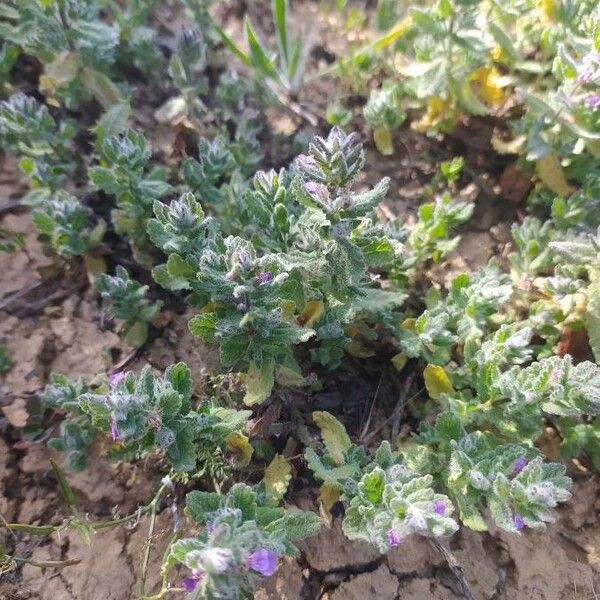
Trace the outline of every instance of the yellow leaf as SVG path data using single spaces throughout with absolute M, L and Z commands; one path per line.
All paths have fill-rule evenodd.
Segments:
M 336 464 L 344 464 L 344 452 L 349 449 L 351 445 L 351 441 L 344 426 L 334 417 L 330 413 L 322 411 L 316 411 L 312 413 L 315 424 L 320 428 L 323 441 L 330 456 Z
M 542 21 L 547 23 L 555 20 L 555 4 L 554 0 L 539 0 L 538 5 L 542 18 Z
M 225 439 L 228 451 L 233 454 L 237 462 L 240 466 L 244 466 L 248 465 L 253 453 L 253 449 L 249 441 L 248 437 L 238 432 L 231 432 Z
M 325 509 L 329 512 L 335 503 L 339 500 L 340 496 L 340 492 L 337 488 L 330 484 L 324 483 L 320 488 L 319 500 Z
M 88 67 L 84 67 L 80 73 L 80 81 L 91 93 L 105 110 L 117 104 L 126 102 L 120 90 L 112 80 L 104 74 Z
M 497 107 L 504 103 L 506 96 L 504 89 L 508 83 L 508 79 L 502 76 L 495 67 L 482 66 L 474 71 L 470 77 L 471 83 L 478 97 L 489 106 Z
M 497 152 L 501 154 L 519 154 L 521 151 L 526 141 L 526 136 L 519 136 L 511 140 L 507 141 L 503 140 L 495 134 L 493 134 L 491 140 L 491 144 L 494 149 Z
M 248 406 L 262 403 L 270 396 L 274 383 L 274 363 L 272 359 L 264 359 L 260 370 L 255 363 L 251 362 L 249 366 L 248 371 L 245 377 L 246 387 L 246 394 L 243 401 Z
M 287 387 L 298 387 L 306 385 L 307 381 L 305 377 L 300 373 L 288 367 L 284 366 L 279 366 L 276 370 L 275 374 L 275 378 L 278 384 Z
M 79 56 L 75 53 L 64 51 L 57 56 L 50 64 L 46 65 L 44 74 L 39 77 L 39 90 L 46 96 L 53 96 L 59 86 L 67 84 L 75 79 L 79 73 L 80 65 L 80 61 Z
M 373 45 L 373 49 L 381 50 L 398 39 L 406 33 L 413 24 L 412 17 L 410 16 L 406 16 L 392 27 L 385 35 L 377 40 Z
M 375 352 L 371 349 L 362 344 L 359 340 L 350 340 L 344 347 L 345 351 L 352 356 L 359 358 L 368 358 L 374 356 Z
M 569 185 L 566 179 L 563 169 L 555 155 L 550 154 L 536 161 L 536 172 L 541 181 L 553 192 L 560 196 L 568 196 L 575 192 L 575 188 Z
M 383 126 L 377 127 L 373 130 L 373 135 L 375 144 L 379 152 L 383 155 L 392 155 L 394 152 L 394 147 L 392 139 L 392 134 L 390 130 L 387 126 Z
M 403 352 L 401 352 L 392 357 L 391 361 L 393 365 L 397 371 L 402 371 L 406 364 L 408 359 L 407 355 Z
M 271 462 L 266 469 L 264 478 L 267 494 L 278 501 L 282 499 L 286 492 L 291 478 L 291 466 L 286 458 L 278 454 Z
M 437 96 L 434 96 L 428 99 L 426 112 L 419 121 L 413 122 L 411 126 L 413 129 L 419 132 L 425 132 L 432 127 L 439 125 L 449 114 L 451 105 L 449 101 L 443 99 Z
M 423 374 L 426 388 L 431 398 L 436 400 L 440 399 L 442 394 L 454 395 L 454 389 L 443 367 L 436 365 L 428 364 L 424 370 Z
M 416 331 L 416 319 L 412 318 L 407 318 L 401 324 L 403 328 L 409 331 L 414 332 Z
M 320 319 L 324 313 L 325 307 L 323 301 L 319 300 L 312 300 L 307 302 L 302 312 L 298 317 L 299 324 L 306 327 L 310 327 Z
M 281 303 L 282 317 L 286 320 L 291 319 L 294 315 L 296 307 L 296 303 L 293 301 L 284 301 Z

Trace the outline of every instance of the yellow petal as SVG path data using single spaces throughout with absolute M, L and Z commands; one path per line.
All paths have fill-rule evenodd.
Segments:
M 507 80 L 499 73 L 495 67 L 484 66 L 475 70 L 471 75 L 470 80 L 474 90 L 479 98 L 488 105 L 493 106 L 500 106 L 505 100 L 505 92 L 503 88 L 506 87 Z

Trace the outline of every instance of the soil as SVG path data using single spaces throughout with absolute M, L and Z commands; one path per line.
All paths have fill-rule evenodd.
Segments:
M 192 370 L 199 394 L 209 372 L 219 365 L 216 350 L 198 343 L 188 332 L 186 324 L 191 313 L 170 311 L 164 327 L 156 329 L 142 352 L 133 354 L 124 346 L 93 288 L 86 284 L 80 265 L 57 265 L 42 253 L 27 209 L 13 207 L 25 189 L 13 159 L 0 154 L 0 213 L 3 225 L 26 234 L 26 250 L 3 256 L 0 272 L 0 341 L 6 344 L 12 367 L 0 380 L 0 520 L 33 524 L 57 523 L 68 513 L 49 463 L 51 457 L 61 465 L 64 458 L 48 449 L 42 440 L 21 435 L 29 414 L 35 411 L 35 392 L 42 388 L 52 371 L 89 379 L 119 364 L 138 371 L 145 362 L 160 370 L 177 360 L 185 360 Z M 490 524 L 490 532 L 482 534 L 463 529 L 448 542 L 476 600 L 594 600 L 600 593 L 600 477 L 579 465 L 568 465 L 574 479 L 573 500 L 557 511 L 557 520 L 543 533 L 506 534 Z M 469 166 L 458 193 L 476 201 L 476 214 L 463 232 L 458 250 L 433 273 L 443 282 L 462 270 L 485 264 L 491 256 L 504 256 L 510 236 L 509 227 L 522 210 L 523 186 L 513 164 L 488 150 L 493 123 L 482 121 L 470 124 L 471 135 L 457 133 L 443 141 L 428 140 L 403 128 L 396 139 L 397 155 L 383 159 L 367 142 L 366 184 L 390 175 L 392 183 L 385 210 L 410 220 L 423 197 L 423 188 L 432 176 L 432 163 L 421 158 L 432 145 L 441 156 L 465 155 Z M 342 534 L 338 517 L 318 535 L 300 544 L 301 557 L 287 560 L 256 594 L 256 600 L 451 600 L 464 597 L 458 581 L 443 557 L 426 539 L 413 537 L 383 557 L 370 545 L 348 541 Z M 94 535 L 90 546 L 72 531 L 49 539 L 19 535 L 15 553 L 36 561 L 78 559 L 80 564 L 53 571 L 24 564 L 0 578 L 0 600 L 132 600 L 137 598 L 142 558 L 147 540 L 148 520 L 143 518 L 137 523 Z M 67 474 L 81 513 L 95 521 L 128 514 L 151 499 L 161 475 L 154 458 L 126 465 L 111 464 L 102 458 L 102 447 L 93 447 L 89 466 L 84 472 Z M 159 509 L 147 584 L 149 590 L 159 589 L 161 556 L 182 513 L 184 488 L 178 489 Z M 289 491 L 286 503 L 318 511 L 314 481 Z M 303 100 L 320 112 L 333 92 L 317 82 L 306 91 Z M 337 50 L 334 22 L 322 22 L 320 55 L 335 55 Z M 339 375 L 331 389 L 315 399 L 315 403 L 339 405 L 344 376 Z M 346 421 L 358 432 L 365 421 L 359 408 L 344 408 Z M 279 113 L 269 112 L 272 131 L 289 131 L 290 121 Z M 377 378 L 357 392 L 356 404 L 373 399 L 381 369 Z M 159 148 L 173 145 L 167 133 L 156 128 L 152 136 Z M 304 22 L 315 23 L 315 4 L 305 2 Z M 382 402 L 373 413 L 373 425 L 390 413 Z M 511 201 L 498 201 L 498 186 L 512 192 Z

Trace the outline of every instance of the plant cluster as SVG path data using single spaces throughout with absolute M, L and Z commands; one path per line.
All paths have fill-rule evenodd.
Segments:
M 380 0 L 375 14 L 379 38 L 337 63 L 339 76 L 354 76 L 354 87 L 367 99 L 362 111 L 380 153 L 394 153 L 394 131 L 409 118 L 415 130 L 432 135 L 450 132 L 461 116 L 506 115 L 507 128 L 491 142 L 498 152 L 518 155 L 524 169 L 529 162 L 537 182 L 530 199 L 533 214 L 512 225 L 513 251 L 475 270 L 455 275 L 443 286 L 429 271 L 459 245 L 456 230 L 472 216 L 475 206 L 456 193 L 466 160 L 460 157 L 441 163 L 411 223 L 381 216 L 390 180 L 365 184 L 365 152 L 358 135 L 334 126 L 326 135 L 315 135 L 294 160 L 264 159 L 262 139 L 270 133 L 256 108 L 273 99 L 298 118 L 312 121 L 298 101 L 311 45 L 292 33 L 287 1 L 272 0 L 276 50 L 261 41 L 250 19 L 244 22 L 247 52 L 215 23 L 213 0 L 181 0 L 197 28 L 185 29 L 163 55 L 152 22 L 156 3 L 139 0 L 25 0 L 0 6 L 0 95 L 0 141 L 16 158 L 31 187 L 24 197 L 44 247 L 65 265 L 78 256 L 86 263 L 92 284 L 135 352 L 143 348 L 162 308 L 188 304 L 194 313 L 188 325 L 192 335 L 217 348 L 222 368 L 195 396 L 190 368 L 178 362 L 159 375 L 149 367 L 76 381 L 54 374 L 38 398 L 53 417 L 48 445 L 64 454 L 71 470 L 85 469 L 92 446 L 116 462 L 152 458 L 164 478 L 154 498 L 135 514 L 98 524 L 79 514 L 64 473 L 52 465 L 72 515 L 58 526 L 7 525 L 13 532 L 46 535 L 71 527 L 85 535 L 150 515 L 150 531 L 142 568 L 140 597 L 159 599 L 179 590 L 199 599 L 248 599 L 262 579 L 274 574 L 282 556 L 298 554 L 294 543 L 315 533 L 338 501 L 344 504 L 342 528 L 348 538 L 368 541 L 384 553 L 413 534 L 436 538 L 452 535 L 460 525 L 484 531 L 491 521 L 509 533 L 542 528 L 554 519 L 553 509 L 571 497 L 566 465 L 547 461 L 538 448 L 548 426 L 558 433 L 562 455 L 600 466 L 600 173 L 598 169 L 600 52 L 599 15 L 594 2 L 439 0 L 403 13 L 396 2 Z M 316 411 L 307 425 L 293 400 L 319 391 L 329 371 L 376 356 L 419 391 L 402 405 L 407 428 L 370 452 L 331 413 Z M 144 592 L 155 517 L 166 496 L 186 487 L 186 530 L 176 531 L 162 562 L 163 588 L 153 597 Z M 158 87 L 159 106 L 147 113 L 174 132 L 173 155 L 153 153 L 133 93 L 139 79 Z M 306 465 L 320 486 L 321 515 L 281 506 L 293 474 Z M 19 60 L 35 60 L 39 94 L 25 93 L 11 74 Z M 254 81 L 212 62 L 224 50 L 239 58 Z M 273 408 L 299 428 L 284 445 L 279 422 L 262 425 Z M 0 250 L 13 252 L 23 245 L 23 234 L 1 227 Z M 338 100 L 327 113 L 336 124 L 350 124 L 352 112 Z M 0 371 L 12 368 L 5 345 L 0 343 Z M 0 568 L 19 562 L 2 550 Z M 180 587 L 174 587 L 174 573 L 184 571 Z M 130 273 L 163 289 L 140 284 Z

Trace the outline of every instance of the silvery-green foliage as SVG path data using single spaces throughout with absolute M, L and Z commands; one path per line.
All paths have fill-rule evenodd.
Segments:
M 139 456 L 157 450 L 161 452 L 174 470 L 195 473 L 222 474 L 224 470 L 226 439 L 229 434 L 243 431 L 250 413 L 221 407 L 207 400 L 194 410 L 192 403 L 192 381 L 188 367 L 183 362 L 168 367 L 163 376 L 155 376 L 147 365 L 137 377 L 131 372 L 112 375 L 107 382 L 93 389 L 81 382 L 71 383 L 64 376 L 54 375 L 51 382 L 40 396 L 45 405 L 65 410 L 70 416 L 61 426 L 61 437 L 49 442 L 54 449 L 67 452 L 72 468 L 81 469 L 85 467 L 85 452 L 88 445 L 99 435 L 110 434 L 115 445 L 108 455 L 114 459 Z
M 573 264 L 598 268 L 600 265 L 600 228 L 593 234 L 582 234 L 574 236 L 570 236 L 565 239 L 557 240 L 550 243 L 551 249 L 569 262 Z
M 551 357 L 537 362 L 525 368 L 514 367 L 499 377 L 498 386 L 502 394 L 518 404 L 536 403 L 545 413 L 562 416 L 596 415 L 600 414 L 600 367 L 588 360 L 575 365 L 570 356 L 561 357 Z
M 81 411 L 78 403 L 79 397 L 90 389 L 83 379 L 71 382 L 66 376 L 58 374 L 51 374 L 50 381 L 38 396 L 44 407 L 64 410 L 72 416 L 62 422 L 57 436 L 48 439 L 48 446 L 60 452 L 65 452 L 69 468 L 73 470 L 83 470 L 87 464 L 87 449 L 93 441 L 96 432 L 91 424 Z
M 521 224 L 514 223 L 511 228 L 511 233 L 516 246 L 516 251 L 510 254 L 509 259 L 516 277 L 531 277 L 548 272 L 555 264 L 554 254 L 549 244 L 554 236 L 554 232 L 551 221 L 542 222 L 534 217 L 526 217 Z
M 404 321 L 397 331 L 397 338 L 403 350 L 409 358 L 421 357 L 429 363 L 443 365 L 449 363 L 452 348 L 458 340 L 450 325 L 451 315 L 443 305 L 439 305 L 431 309 L 425 310 L 418 318 Z
M 450 194 L 446 193 L 432 202 L 423 204 L 419 207 L 417 225 L 412 229 L 409 240 L 417 261 L 430 257 L 437 263 L 456 247 L 460 240 L 460 236 L 450 236 L 453 229 L 470 218 L 474 209 L 474 204 L 469 202 L 453 202 Z
M 421 357 L 429 363 L 443 365 L 449 362 L 453 348 L 457 345 L 478 348 L 483 337 L 494 329 L 493 320 L 500 316 L 514 293 L 514 289 L 509 276 L 499 270 L 498 266 L 494 261 L 472 273 L 464 273 L 455 277 L 451 283 L 446 298 L 439 298 L 436 291 L 430 306 L 418 317 L 404 320 L 396 329 L 396 335 L 402 349 L 411 358 Z
M 419 475 L 405 466 L 399 456 L 393 452 L 387 441 L 382 442 L 371 461 L 362 448 L 351 443 L 342 425 L 330 415 L 327 417 L 335 424 L 322 432 L 327 452 L 320 456 L 313 448 L 306 448 L 305 458 L 316 479 L 321 481 L 329 488 L 337 491 L 346 507 L 342 528 L 348 538 L 366 540 L 374 545 L 383 553 L 399 543 L 409 535 L 441 536 L 453 534 L 459 528 L 451 515 L 453 507 L 447 496 L 434 492 L 433 477 L 428 474 Z
M 96 286 L 103 298 L 109 302 L 112 316 L 122 321 L 124 329 L 123 335 L 126 341 L 136 347 L 141 346 L 147 339 L 149 324 L 160 311 L 162 307 L 162 301 L 151 302 L 147 297 L 148 286 L 144 286 L 132 279 L 126 269 L 119 265 L 116 269 L 115 275 L 101 274 L 96 281 Z
M 95 227 L 91 226 L 92 212 L 76 198 L 61 190 L 40 202 L 33 211 L 33 221 L 40 235 L 40 240 L 53 252 L 63 257 L 82 256 L 101 242 L 105 229 L 104 221 L 99 221 Z
M 475 431 L 467 432 L 460 416 L 456 413 L 447 411 L 439 415 L 433 427 L 424 426 L 414 443 L 407 446 L 404 455 L 405 463 L 415 471 L 433 474 L 436 481 L 444 485 L 459 511 L 461 521 L 468 527 L 478 530 L 485 530 L 484 506 L 488 507 L 492 518 L 500 528 L 515 532 L 526 526 L 538 529 L 543 528 L 545 523 L 553 520 L 551 509 L 570 498 L 570 479 L 565 476 L 565 466 L 554 463 L 545 463 L 537 451 L 531 447 L 502 442 L 490 432 Z
M 290 172 L 257 172 L 252 187 L 243 197 L 244 209 L 237 214 L 238 235 L 224 235 L 232 225 L 218 210 L 215 218 L 207 218 L 193 195 L 185 194 L 168 209 L 157 203 L 155 209 L 156 219 L 149 221 L 148 230 L 151 239 L 169 255 L 167 263 L 154 269 L 154 278 L 169 289 L 189 290 L 191 302 L 199 306 L 209 305 L 211 309 L 195 317 L 190 324 L 192 332 L 205 340 L 218 343 L 224 364 L 247 363 L 250 369 L 259 369 L 266 390 L 273 385 L 272 373 L 276 364 L 295 365 L 291 347 L 315 335 L 313 323 L 322 317 L 338 322 L 337 331 L 359 315 L 372 315 L 390 311 L 404 299 L 402 295 L 375 289 L 366 273 L 369 265 L 381 267 L 390 263 L 404 252 L 404 246 L 375 221 L 374 209 L 387 190 L 386 179 L 370 191 L 355 193 L 350 186 L 364 163 L 364 153 L 356 135 L 346 135 L 335 127 L 327 138 L 315 138 L 307 154 L 299 157 Z M 187 161 L 184 171 L 189 186 L 218 195 L 223 191 L 218 186 L 233 161 L 231 147 L 218 138 L 214 142 L 202 144 L 201 161 Z
M 453 506 L 447 496 L 435 492 L 432 486 L 433 478 L 430 474 L 419 476 L 401 464 L 389 464 L 382 468 L 376 459 L 385 452 L 380 448 L 376 456 L 375 464 L 367 467 L 357 483 L 355 492 L 344 492 L 342 497 L 348 504 L 342 526 L 344 532 L 349 539 L 360 539 L 368 541 L 373 544 L 383 553 L 390 549 L 390 531 L 394 532 L 399 542 L 409 535 L 416 534 L 437 537 L 450 535 L 459 529 L 457 523 L 451 516 Z M 394 546 L 398 542 L 392 537 Z
M 49 191 L 56 191 L 68 176 L 72 175 L 76 165 L 71 145 L 75 130 L 67 120 L 57 124 L 47 107 L 32 97 L 18 92 L 5 101 L 0 102 L 0 137 L 4 146 L 19 158 L 19 167 L 37 189 L 29 194 L 31 203 L 47 196 Z
M 165 196 L 172 188 L 166 181 L 167 175 L 166 167 L 159 166 L 148 168 L 152 155 L 151 149 L 144 135 L 140 131 L 128 130 L 121 134 L 104 139 L 98 150 L 99 165 L 88 168 L 88 173 L 91 180 L 99 188 L 116 199 L 117 207 L 111 214 L 113 223 L 118 233 L 128 235 L 137 251 L 146 252 L 150 249 L 145 230 L 145 223 L 151 215 L 154 201 Z M 144 258 L 143 253 L 140 258 Z
M 186 512 L 202 529 L 196 536 L 178 540 L 169 549 L 163 563 L 163 572 L 168 573 L 175 565 L 182 565 L 191 572 L 185 581 L 186 587 L 193 597 L 210 599 L 227 598 L 243 600 L 252 598 L 253 591 L 263 577 L 271 575 L 276 570 L 278 559 L 283 556 L 299 554 L 292 542 L 314 535 L 321 526 L 321 519 L 314 513 L 281 508 L 274 504 L 259 488 L 254 488 L 242 483 L 237 483 L 225 494 L 193 491 L 188 494 L 186 500 Z
M 115 50 L 119 42 L 119 31 L 116 26 L 106 24 L 99 17 L 99 12 L 103 8 L 102 3 L 95 0 L 59 0 L 55 2 L 44 2 L 40 0 L 20 0 L 16 2 L 10 0 L 0 15 L 0 37 L 8 39 L 45 63 L 49 63 L 62 52 L 74 49 L 80 54 L 86 63 L 96 66 L 104 66 L 115 61 Z M 65 28 L 65 19 L 68 24 Z

